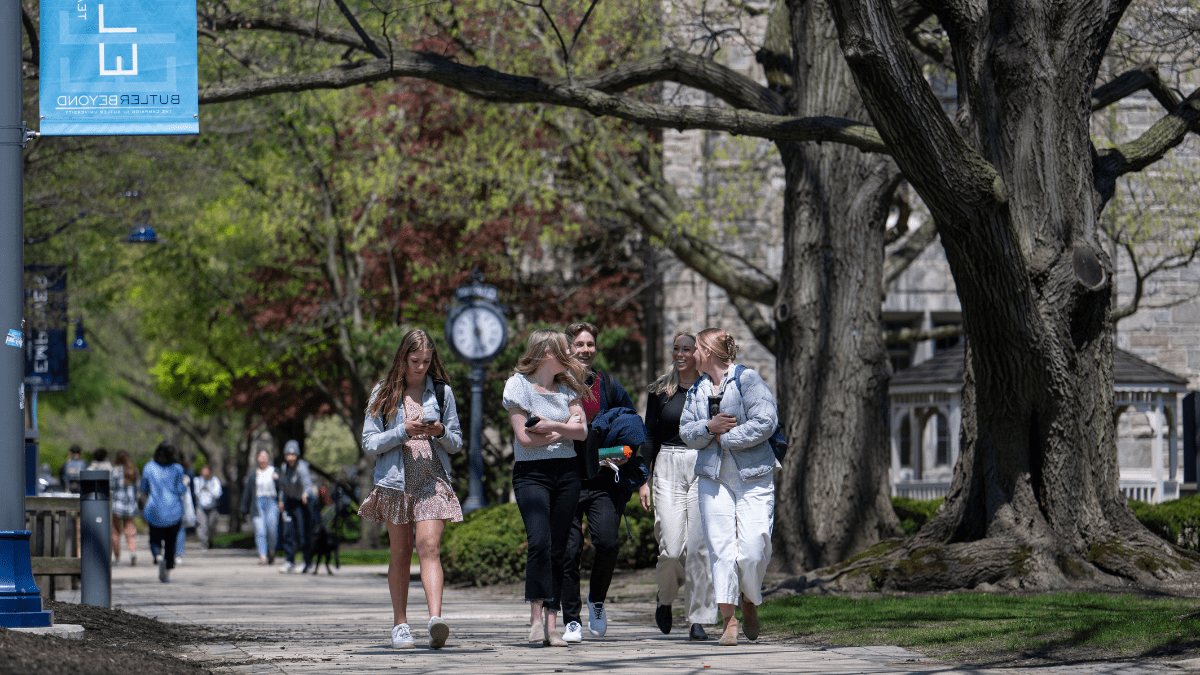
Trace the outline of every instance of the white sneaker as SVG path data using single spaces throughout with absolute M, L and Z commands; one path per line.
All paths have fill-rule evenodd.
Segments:
M 607 630 L 607 620 L 603 602 L 592 603 L 589 594 L 587 602 L 588 607 L 589 631 L 593 636 L 600 637 L 604 636 Z
M 393 648 L 402 649 L 410 649 L 415 648 L 415 643 L 408 623 L 402 623 L 394 626 L 391 632 L 391 642 Z
M 428 623 L 427 628 L 429 635 L 429 647 L 432 649 L 440 649 L 445 645 L 450 632 L 447 624 L 441 617 L 431 617 Z
M 582 627 L 580 623 L 575 621 L 572 621 L 566 624 L 563 640 L 568 643 L 581 643 L 582 639 Z
M 289 562 L 285 562 L 279 566 L 280 573 L 290 573 L 294 571 L 294 564 Z

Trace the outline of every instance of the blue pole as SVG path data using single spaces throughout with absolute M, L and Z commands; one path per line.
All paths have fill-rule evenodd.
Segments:
M 21 53 L 21 8 L 18 0 L 0 0 L 0 335 L 6 340 L 0 347 L 0 625 L 7 627 L 50 626 L 52 613 L 42 611 L 40 594 L 32 576 L 29 542 L 30 533 L 25 529 L 25 451 L 24 447 L 25 409 L 23 330 L 22 319 L 24 299 L 23 262 L 23 178 L 22 155 L 25 133 L 21 115 L 22 90 Z

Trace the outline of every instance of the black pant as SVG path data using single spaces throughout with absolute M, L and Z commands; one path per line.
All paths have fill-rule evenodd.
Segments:
M 556 613 L 562 605 L 560 596 L 567 560 L 566 551 L 568 535 L 579 498 L 580 485 L 576 458 L 516 462 L 514 466 L 512 481 L 517 503 L 527 532 L 527 562 L 525 596 L 526 602 L 543 601 L 544 609 Z
M 166 569 L 173 569 L 175 565 L 176 549 L 176 544 L 180 528 L 182 523 L 178 522 L 168 527 L 157 527 L 153 525 L 149 525 L 149 536 L 152 547 L 152 554 L 154 548 L 161 545 L 162 554 L 165 558 Z
M 311 541 L 312 523 L 311 510 L 302 500 L 290 497 L 284 497 L 284 513 L 286 517 L 283 524 L 283 539 L 285 555 L 285 560 L 289 563 L 293 563 L 298 550 L 302 552 L 303 559 L 306 566 L 310 565 L 312 552 Z
M 620 542 L 620 520 L 631 494 L 614 481 L 614 473 L 606 467 L 595 477 L 582 483 L 580 494 L 567 545 L 568 566 L 564 576 L 562 596 L 563 624 L 580 620 L 583 604 L 580 598 L 580 566 L 583 543 L 582 519 L 586 514 L 589 535 L 595 550 L 589 585 L 589 596 L 592 602 L 604 602 L 610 585 L 618 554 Z

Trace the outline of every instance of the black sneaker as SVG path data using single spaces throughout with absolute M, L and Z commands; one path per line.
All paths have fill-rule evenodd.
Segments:
M 159 557 L 158 566 L 158 577 L 161 582 L 165 583 L 169 582 L 169 573 L 166 566 L 165 556 Z
M 705 641 L 709 639 L 708 635 L 701 624 L 697 623 L 692 623 L 690 629 L 689 640 L 694 641 Z
M 655 614 L 655 623 L 663 634 L 670 634 L 673 624 L 673 615 L 671 605 L 658 605 Z

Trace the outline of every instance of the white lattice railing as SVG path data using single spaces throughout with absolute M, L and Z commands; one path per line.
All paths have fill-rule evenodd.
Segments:
M 893 484 L 893 495 L 919 500 L 932 499 L 945 496 L 950 491 L 950 482 L 901 481 Z

